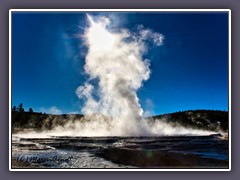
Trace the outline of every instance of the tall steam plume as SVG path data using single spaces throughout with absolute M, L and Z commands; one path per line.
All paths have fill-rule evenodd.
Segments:
M 95 22 L 90 15 L 87 15 L 89 26 L 86 30 L 84 36 L 85 41 L 88 48 L 88 52 L 86 56 L 84 70 L 89 76 L 88 81 L 83 85 L 77 88 L 76 93 L 79 98 L 86 100 L 83 108 L 82 113 L 89 117 L 89 119 L 95 121 L 95 125 L 101 123 L 100 127 L 104 128 L 112 135 L 139 135 L 148 132 L 142 120 L 143 111 L 139 103 L 136 91 L 142 86 L 142 83 L 148 79 L 150 75 L 149 60 L 143 59 L 143 55 L 147 52 L 147 47 L 146 42 L 153 45 L 160 46 L 163 40 L 163 34 L 155 33 L 148 29 L 144 29 L 143 26 L 137 26 L 137 33 L 132 33 L 125 29 L 122 29 L 117 32 L 111 32 L 107 28 L 111 21 L 106 17 L 99 17 Z M 94 79 L 97 81 L 97 86 L 93 86 L 90 82 Z

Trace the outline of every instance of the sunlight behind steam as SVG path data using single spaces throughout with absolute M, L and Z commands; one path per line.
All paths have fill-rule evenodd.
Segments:
M 101 18 L 103 19 L 99 22 L 95 23 L 90 15 L 87 15 L 88 19 L 90 23 L 90 26 L 85 35 L 88 44 L 93 51 L 104 51 L 111 50 L 113 47 L 115 41 L 114 37 L 111 33 L 106 30 L 106 26 L 109 24 L 109 20 L 105 18 Z
M 142 116 L 143 112 L 136 92 L 150 76 L 149 60 L 143 59 L 143 55 L 147 52 L 147 48 L 146 41 L 151 41 L 154 46 L 156 41 L 151 37 L 152 31 L 148 30 L 148 35 L 140 33 L 145 29 L 137 30 L 137 33 L 128 31 L 128 30 L 119 28 L 119 32 L 112 32 L 107 28 L 111 21 L 106 17 L 99 17 L 94 20 L 92 16 L 87 15 L 89 26 L 86 30 L 84 36 L 88 52 L 85 59 L 84 71 L 89 75 L 89 79 L 81 86 L 77 88 L 76 93 L 79 98 L 86 100 L 81 112 L 91 119 L 94 123 L 88 127 L 92 129 L 99 127 L 108 131 L 107 134 L 111 131 L 112 135 L 134 135 L 147 134 L 149 133 Z M 91 82 L 92 79 L 96 79 L 98 83 L 93 85 Z

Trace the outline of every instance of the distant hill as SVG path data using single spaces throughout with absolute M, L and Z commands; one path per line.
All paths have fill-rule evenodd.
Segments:
M 173 125 L 180 125 L 184 127 L 188 127 L 196 129 L 211 130 L 216 131 L 220 131 L 228 132 L 228 111 L 208 110 L 192 110 L 188 111 L 184 111 L 161 115 L 153 116 L 146 119 L 151 122 L 158 121 L 162 121 L 170 123 Z M 57 126 L 64 126 L 68 122 L 73 122 L 82 121 L 84 116 L 80 114 L 69 114 L 55 115 L 39 113 L 29 112 L 12 112 L 12 126 L 13 130 L 20 129 L 33 129 L 38 131 L 45 130 L 50 130 Z
M 72 121 L 73 123 L 77 121 L 81 121 L 81 120 L 84 116 L 80 114 L 69 114 L 55 115 L 39 113 L 31 112 L 33 113 L 27 112 L 12 112 L 12 127 L 14 128 L 18 128 L 33 129 L 41 131 L 42 130 L 50 130 L 54 128 L 56 126 L 64 126 L 67 122 Z
M 191 128 L 198 129 L 220 131 L 220 130 L 226 132 L 228 131 L 228 113 L 227 111 L 213 110 L 190 110 L 188 111 L 184 111 L 167 114 L 154 116 L 147 119 L 166 121 L 164 122 L 166 122 Z

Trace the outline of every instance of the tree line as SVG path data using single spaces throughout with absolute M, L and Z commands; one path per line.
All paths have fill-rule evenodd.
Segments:
M 26 112 L 23 106 L 23 103 L 20 103 L 18 107 L 14 106 L 12 108 L 12 112 L 17 112 L 21 113 Z M 33 109 L 30 107 L 28 111 L 29 113 L 33 113 Z
M 177 112 L 160 115 L 158 115 L 150 117 L 154 120 L 159 119 L 164 119 L 166 122 L 171 123 L 179 124 L 182 126 L 189 128 L 194 128 L 208 130 L 212 130 L 214 131 L 220 129 L 224 131 L 228 130 L 229 121 L 228 116 L 228 111 L 216 110 L 189 110 L 187 111 L 179 111 Z

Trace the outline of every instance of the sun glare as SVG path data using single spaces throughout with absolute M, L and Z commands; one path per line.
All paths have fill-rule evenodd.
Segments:
M 113 46 L 115 41 L 114 39 L 114 35 L 107 31 L 106 27 L 106 23 L 104 21 L 94 22 L 91 16 L 88 15 L 88 18 L 90 22 L 90 26 L 88 30 L 87 29 L 86 37 L 88 42 L 91 46 L 90 48 L 95 51 L 101 51 L 106 50 L 104 51 L 110 50 Z

